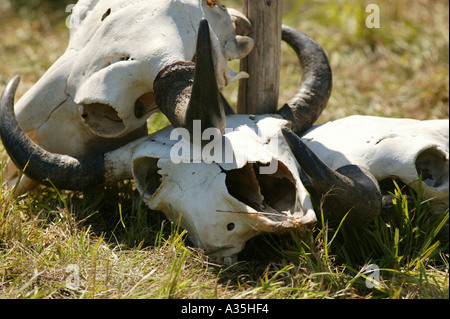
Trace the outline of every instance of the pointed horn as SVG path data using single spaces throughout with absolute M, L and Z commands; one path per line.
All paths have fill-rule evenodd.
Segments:
M 191 97 L 187 108 L 185 122 L 185 126 L 191 134 L 193 130 L 193 120 L 201 120 L 201 131 L 207 128 L 217 128 L 223 134 L 226 124 L 226 119 L 224 107 L 216 79 L 213 59 L 212 48 L 209 25 L 206 19 L 202 19 L 199 24 L 196 55 L 196 62 L 193 87 L 192 88 Z
M 5 149 L 13 162 L 19 169 L 23 170 L 26 175 L 35 180 L 41 182 L 48 180 L 58 188 L 77 190 L 85 189 L 91 186 L 101 184 L 105 181 L 103 163 L 103 155 L 86 158 L 79 158 L 50 153 L 33 142 L 24 132 L 19 126 L 16 120 L 14 112 L 14 96 L 20 81 L 20 76 L 15 76 L 6 87 L 2 95 L 0 105 L 0 136 Z
M 325 196 L 324 207 L 339 219 L 341 219 L 348 213 L 345 224 L 353 227 L 362 226 L 370 222 L 381 213 L 381 208 L 382 200 L 380 191 L 377 180 L 370 173 L 355 165 L 350 165 L 342 167 L 336 171 L 330 168 L 317 157 L 295 133 L 289 129 L 283 128 L 282 132 L 298 163 L 308 177 L 316 193 L 321 197 Z
M 297 29 L 284 25 L 282 27 L 282 38 L 287 44 L 293 48 L 297 55 L 302 67 L 302 76 L 301 83 L 295 96 L 282 107 L 277 112 L 292 123 L 292 129 L 296 134 L 300 134 L 312 126 L 319 117 L 326 106 L 332 90 L 332 72 L 326 55 L 322 47 L 312 38 Z
M 201 130 L 212 127 L 218 129 L 223 132 L 226 125 L 226 119 L 225 110 L 227 106 L 219 90 L 215 74 L 209 25 L 206 19 L 202 19 L 199 25 L 197 41 L 196 63 L 188 62 L 178 62 L 168 66 L 160 71 L 154 82 L 154 90 L 155 102 L 161 110 L 175 127 L 185 127 L 192 133 L 194 120 L 201 120 Z

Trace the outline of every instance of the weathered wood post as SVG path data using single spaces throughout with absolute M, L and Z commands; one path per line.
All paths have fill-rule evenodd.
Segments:
M 248 57 L 241 61 L 241 70 L 249 73 L 251 78 L 241 80 L 239 86 L 238 104 L 237 109 L 238 113 L 262 114 L 276 111 L 278 104 L 281 51 L 281 36 L 282 14 L 283 9 L 282 0 L 243 0 L 243 12 L 253 24 L 254 32 L 252 37 L 255 41 L 255 47 Z

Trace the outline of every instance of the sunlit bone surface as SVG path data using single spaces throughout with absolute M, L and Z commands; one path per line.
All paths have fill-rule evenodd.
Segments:
M 195 60 L 195 51 L 198 23 L 203 18 L 208 19 L 211 30 L 212 46 L 216 78 L 220 90 L 231 82 L 247 76 L 244 72 L 234 73 L 227 66 L 228 60 L 244 58 L 253 47 L 253 40 L 245 36 L 252 31 L 250 22 L 236 10 L 226 10 L 217 0 L 215 5 L 211 5 L 205 0 L 154 0 L 150 1 L 130 0 L 80 0 L 72 10 L 70 22 L 70 41 L 65 52 L 42 77 L 16 104 L 15 111 L 19 124 L 39 145 L 52 152 L 75 156 L 97 154 L 114 149 L 147 134 L 146 121 L 157 108 L 153 99 L 153 81 L 160 70 L 174 62 Z M 9 180 L 10 187 L 16 184 L 15 176 L 18 172 L 10 161 L 4 173 L 4 181 Z M 24 176 L 18 189 L 28 190 L 36 183 Z M 239 29 L 239 36 L 234 31 Z
M 30 90 L 18 101 L 15 110 L 19 125 L 34 138 L 37 143 L 50 151 L 70 155 L 83 155 L 108 151 L 147 133 L 143 128 L 148 117 L 156 108 L 153 99 L 153 82 L 158 72 L 166 66 L 178 61 L 194 61 L 198 22 L 206 17 L 210 23 L 216 76 L 220 89 L 246 74 L 234 74 L 227 66 L 227 61 L 247 55 L 252 46 L 251 40 L 235 34 L 236 21 L 246 19 L 233 11 L 233 17 L 220 4 L 210 5 L 204 0 L 179 0 L 175 1 L 161 0 L 144 1 L 132 0 L 80 0 L 72 10 L 70 22 L 70 40 L 66 51 Z
M 314 223 L 316 218 L 311 201 L 300 180 L 296 162 L 281 134 L 281 127 L 289 125 L 288 121 L 271 116 L 263 115 L 255 117 L 247 115 L 227 116 L 227 133 L 204 145 L 203 152 L 196 154 L 194 150 L 189 154 L 179 157 L 177 156 L 181 140 L 172 126 L 154 134 L 136 141 L 122 148 L 107 154 L 105 161 L 109 166 L 105 169 L 117 177 L 121 173 L 127 175 L 131 173 L 145 202 L 150 208 L 164 212 L 169 219 L 175 222 L 181 221 L 181 226 L 186 229 L 191 240 L 196 246 L 206 250 L 215 261 L 229 263 L 237 260 L 237 255 L 244 247 L 247 240 L 263 232 L 280 233 L 290 231 L 306 232 Z M 208 145 L 216 145 L 216 149 L 208 148 Z
M 266 115 L 255 117 L 245 115 L 227 116 L 227 122 L 231 132 L 224 135 L 224 139 L 232 145 L 233 159 L 231 163 L 216 162 L 206 163 L 214 159 L 208 153 L 195 157 L 192 151 L 186 163 L 175 164 L 171 153 L 179 142 L 170 138 L 173 128 L 171 127 L 108 154 L 109 171 L 119 170 L 130 175 L 128 165 L 132 164 L 132 174 L 145 201 L 150 208 L 163 211 L 172 221 L 180 221 L 196 245 L 209 251 L 219 251 L 213 256 L 219 260 L 231 262 L 243 248 L 248 239 L 260 233 L 305 229 L 316 220 L 310 201 L 296 171 L 301 170 L 280 134 L 281 127 L 289 125 L 287 121 Z M 448 171 L 449 165 L 448 120 L 423 121 L 364 116 L 353 116 L 313 127 L 302 137 L 303 141 L 326 163 L 334 170 L 353 163 L 367 169 L 380 181 L 393 176 L 417 190 L 419 174 L 423 176 L 424 199 L 435 198 L 431 201 L 437 209 L 448 209 Z M 262 163 L 267 171 L 274 160 L 279 166 L 270 174 L 257 174 Z M 276 222 L 283 221 L 284 227 Z
M 369 170 L 378 181 L 393 177 L 397 178 L 417 192 L 420 174 L 423 180 L 422 187 L 424 199 L 433 199 L 431 203 L 435 210 L 445 211 L 449 205 L 449 120 L 436 120 L 420 121 L 412 119 L 398 119 L 356 115 L 312 127 L 303 136 L 303 140 L 315 154 L 329 166 L 334 169 L 350 164 L 354 164 Z

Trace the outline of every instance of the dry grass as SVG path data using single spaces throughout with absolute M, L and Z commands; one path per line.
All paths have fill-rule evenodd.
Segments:
M 249 242 L 238 264 L 225 268 L 208 263 L 202 252 L 192 248 L 183 231 L 167 222 L 160 213 L 148 211 L 137 202 L 130 182 L 106 189 L 102 188 L 83 193 L 59 191 L 44 186 L 16 199 L 3 190 L 0 196 L 0 298 L 421 298 L 448 298 L 448 243 L 442 242 L 438 231 L 448 218 L 448 213 L 436 216 L 428 214 L 427 205 L 417 201 L 413 207 L 406 207 L 404 196 L 397 192 L 398 213 L 394 220 L 379 220 L 360 231 L 354 232 L 319 223 L 310 238 L 303 240 L 294 235 L 257 238 Z M 366 2 L 285 0 L 285 23 L 295 26 L 314 37 L 327 51 L 334 73 L 334 89 L 329 105 L 319 121 L 324 121 L 354 114 L 408 117 L 421 119 L 448 118 L 449 70 L 448 1 L 378 1 L 382 16 L 380 29 L 367 29 L 364 24 Z M 65 25 L 67 14 L 61 4 L 56 11 L 36 0 L 19 10 L 13 10 L 8 1 L 0 1 L 0 91 L 15 73 L 22 76 L 18 97 L 31 87 L 52 63 L 64 52 L 68 39 L 68 31 Z M 280 103 L 288 99 L 297 86 L 301 71 L 293 52 L 283 45 L 282 75 Z M 366 288 L 364 269 L 370 262 L 381 266 L 381 286 L 377 289 Z M 66 287 L 75 274 L 67 269 L 70 264 L 79 268 L 79 283 L 74 290 Z M 237 88 L 234 84 L 225 92 L 232 104 L 236 99 Z M 159 117 L 151 123 L 155 128 L 164 125 L 166 119 Z M 239 1 L 222 1 L 229 6 L 240 7 Z M 411 211 L 413 218 L 405 219 Z

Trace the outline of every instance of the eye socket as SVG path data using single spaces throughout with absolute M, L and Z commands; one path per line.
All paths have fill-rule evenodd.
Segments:
M 227 226 L 227 230 L 230 231 L 231 231 L 235 228 L 235 224 L 233 223 L 229 223 Z
M 111 106 L 106 104 L 98 103 L 91 104 L 86 104 L 83 106 L 83 110 L 81 114 L 81 117 L 86 124 L 91 128 L 91 130 L 100 136 L 105 137 L 114 137 L 118 136 L 122 133 L 125 128 L 125 126 L 122 120 L 119 116 L 116 110 Z
M 154 101 L 154 97 L 153 92 L 148 92 L 137 99 L 135 103 L 135 107 L 134 111 L 135 117 L 139 119 L 155 110 L 157 107 Z
M 159 159 L 158 158 L 144 157 L 139 159 L 138 159 L 133 163 L 134 167 L 134 174 L 137 188 L 139 189 L 140 193 L 145 193 L 146 196 L 150 197 L 154 195 L 162 183 L 162 176 L 158 172 L 159 169 L 157 164 Z

